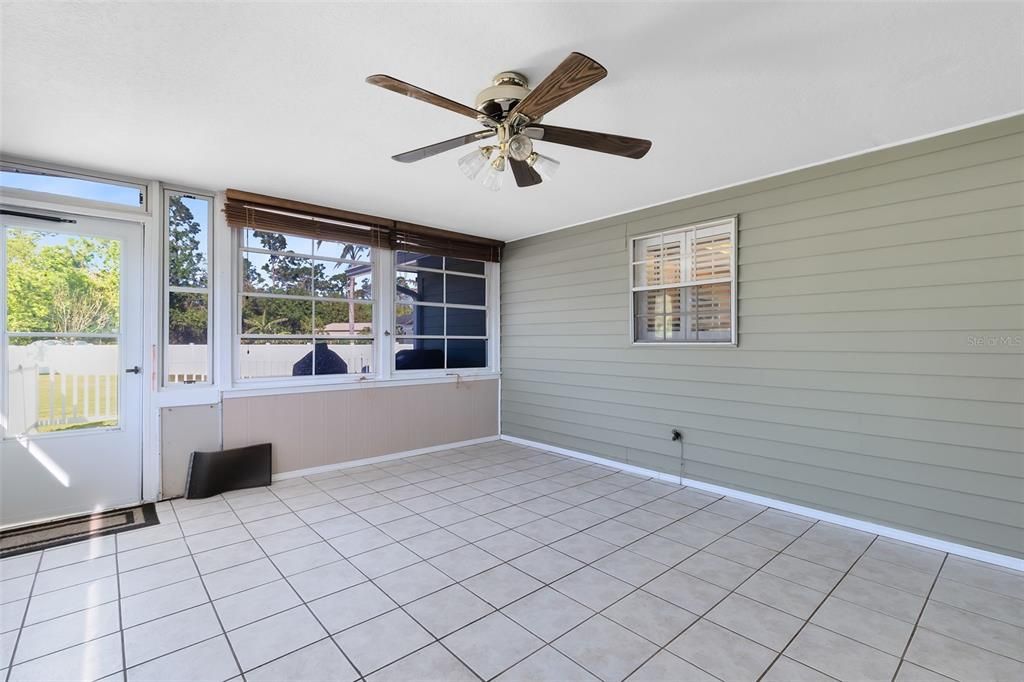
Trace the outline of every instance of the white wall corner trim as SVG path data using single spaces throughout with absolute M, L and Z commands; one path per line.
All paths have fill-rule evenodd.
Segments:
M 321 466 L 279 473 L 272 476 L 272 481 L 277 481 L 318 474 L 343 469 L 351 468 L 437 452 L 480 444 L 500 440 L 500 435 L 493 435 L 479 438 L 449 443 L 406 451 L 330 464 Z
M 663 473 L 572 450 L 503 434 L 499 438 L 511 443 L 567 456 L 616 469 L 710 492 L 757 504 L 889 538 L 1024 572 L 1024 560 L 903 530 L 852 518 L 700 481 Z

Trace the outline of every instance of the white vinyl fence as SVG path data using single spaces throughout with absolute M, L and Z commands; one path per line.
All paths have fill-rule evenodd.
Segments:
M 208 381 L 207 370 L 208 363 L 207 344 L 201 345 L 169 345 L 165 359 L 165 366 L 168 383 L 196 383 Z
M 299 344 L 291 345 L 254 343 L 242 345 L 239 355 L 239 370 L 241 378 L 278 377 L 292 376 L 293 365 L 313 349 L 311 344 Z M 168 380 L 172 382 L 206 382 L 207 345 L 172 345 L 168 347 L 165 363 Z M 354 345 L 329 343 L 328 348 L 338 354 L 345 361 L 349 374 L 359 374 L 364 367 L 372 367 L 373 346 L 369 344 Z
M 114 345 L 56 344 L 49 342 L 38 342 L 23 346 L 9 346 L 8 377 L 10 389 L 10 413 L 8 417 L 8 434 L 12 435 L 55 430 L 72 426 L 116 421 L 118 416 L 119 366 L 118 347 Z
M 10 394 L 10 410 L 6 432 L 11 435 L 35 433 L 116 421 L 118 417 L 119 382 L 123 372 L 118 346 L 63 343 L 42 341 L 20 346 L 9 346 L 8 378 Z M 293 365 L 312 349 L 311 345 L 252 344 L 244 346 L 239 358 L 241 376 L 246 378 L 292 376 Z M 207 380 L 207 347 L 203 345 L 171 345 L 165 358 L 167 375 L 170 382 L 202 382 Z M 347 363 L 349 374 L 359 374 L 363 367 L 372 367 L 373 345 L 328 344 L 328 348 L 338 354 Z
M 292 376 L 293 365 L 313 349 L 312 344 L 294 345 L 262 344 L 248 344 L 241 347 L 239 355 L 239 370 L 241 378 Z M 363 345 L 335 344 L 328 343 L 328 348 L 339 355 L 346 363 L 349 374 L 360 374 L 363 367 L 372 367 L 373 346 L 369 344 Z

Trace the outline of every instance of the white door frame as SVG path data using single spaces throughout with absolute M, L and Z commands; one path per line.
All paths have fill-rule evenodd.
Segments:
M 142 501 L 157 501 L 160 488 L 160 462 L 157 399 L 157 353 L 160 341 L 161 241 L 162 194 L 158 182 L 146 182 L 147 198 L 145 210 L 77 204 L 68 200 L 56 201 L 35 198 L 23 193 L 10 193 L 0 190 L 0 202 L 12 209 L 51 214 L 73 214 L 93 218 L 103 218 L 141 224 L 143 233 L 142 264 L 143 298 L 142 325 L 143 370 L 142 381 Z M 0 305 L 0 314 L 6 315 L 4 300 Z M 66 168 L 53 163 L 52 168 Z
M 98 426 L 53 433 L 36 433 L 6 437 L 0 447 L 0 468 L 7 469 L 4 476 L 25 474 L 29 490 L 7 489 L 13 500 L 25 493 L 24 503 L 15 502 L 6 508 L 1 525 L 16 525 L 138 503 L 143 498 L 143 377 L 126 372 L 127 367 L 141 366 L 144 357 L 142 321 L 144 309 L 142 278 L 143 270 L 143 228 L 139 222 L 99 218 L 67 213 L 60 215 L 14 209 L 27 215 L 3 219 L 5 226 L 118 241 L 122 248 L 119 261 L 119 321 L 117 334 L 83 334 L 87 337 L 116 339 L 118 350 L 115 363 L 101 372 L 116 377 L 117 395 L 116 407 L 117 425 L 109 427 Z M 49 477 L 43 475 L 36 490 L 29 482 L 35 475 L 21 469 L 27 465 L 34 472 L 42 468 L 68 491 L 67 495 L 46 496 L 53 485 Z M 100 379 L 96 377 L 92 393 L 87 383 L 84 388 L 87 409 L 100 410 L 91 414 L 106 415 L 101 406 L 88 401 L 100 399 Z M 19 412 L 11 402 L 11 388 L 5 385 L 0 400 L 12 420 Z M 8 354 L 4 351 L 0 365 L 4 377 L 8 380 Z M 6 350 L 10 333 L 3 324 L 0 332 Z M 6 278 L 6 256 L 3 252 L 0 274 Z M 7 246 L 6 229 L 0 239 L 0 245 Z M 63 222 L 49 222 L 46 217 L 61 217 Z M 77 392 L 80 385 L 72 379 L 71 388 Z M 90 374 L 88 366 L 75 374 Z M 40 338 L 51 336 L 40 331 Z

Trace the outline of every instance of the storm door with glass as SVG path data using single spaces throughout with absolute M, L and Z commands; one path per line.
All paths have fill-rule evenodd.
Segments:
M 80 216 L 35 215 L 8 208 L 0 216 L 0 279 L 3 285 L 3 326 L 0 335 L 3 386 L 0 395 L 0 525 L 5 526 L 136 503 L 141 499 L 141 402 L 144 377 L 142 373 L 142 225 Z

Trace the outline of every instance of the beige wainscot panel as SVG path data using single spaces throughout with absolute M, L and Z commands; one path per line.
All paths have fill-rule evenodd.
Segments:
M 273 472 L 282 473 L 493 436 L 498 434 L 498 383 L 496 379 L 387 387 L 370 387 L 348 390 L 328 390 L 307 393 L 228 398 L 223 401 L 223 436 L 225 449 L 269 441 L 273 446 Z

